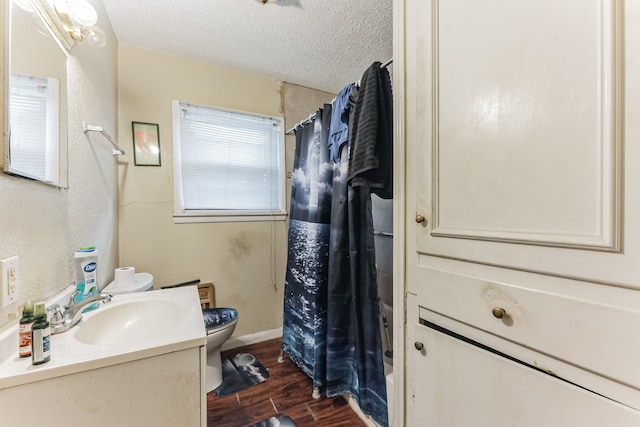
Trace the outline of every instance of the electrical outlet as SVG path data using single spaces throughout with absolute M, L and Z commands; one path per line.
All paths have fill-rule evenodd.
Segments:
M 15 256 L 0 260 L 1 273 L 0 280 L 0 288 L 1 292 L 0 297 L 1 306 L 5 307 L 13 303 L 17 302 L 18 298 L 19 285 L 20 281 L 18 262 L 18 256 Z

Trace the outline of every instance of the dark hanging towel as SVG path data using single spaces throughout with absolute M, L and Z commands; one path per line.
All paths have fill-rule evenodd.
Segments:
M 283 331 L 282 348 L 301 369 L 312 378 L 315 387 L 324 386 L 326 361 L 325 357 L 326 335 L 327 285 L 329 249 L 329 233 L 331 210 L 332 168 L 327 145 L 329 124 L 331 113 L 331 105 L 326 105 L 318 111 L 313 121 L 296 130 L 296 144 L 293 169 L 288 242 L 288 255 L 284 294 Z
M 348 184 L 354 187 L 368 187 L 375 194 L 384 199 L 393 199 L 393 107 L 391 83 L 389 73 L 386 67 L 380 68 L 380 62 L 375 62 L 364 72 L 356 101 L 353 122 L 350 126 L 350 151 Z
M 383 73 L 379 63 L 374 63 L 363 75 L 360 89 L 352 91 L 349 120 L 349 142 L 343 146 L 340 161 L 334 168 L 331 221 L 327 307 L 327 378 L 326 395 L 331 396 L 347 393 L 356 399 L 362 411 L 370 416 L 383 427 L 388 425 L 386 390 L 378 309 L 378 295 L 376 279 L 375 254 L 371 200 L 371 190 L 386 198 L 392 197 L 392 146 L 391 134 L 392 118 L 382 116 L 391 113 L 391 99 L 389 75 L 385 68 Z

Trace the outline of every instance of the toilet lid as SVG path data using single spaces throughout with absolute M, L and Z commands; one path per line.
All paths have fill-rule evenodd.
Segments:
M 113 281 L 103 289 L 103 292 L 111 293 L 113 295 L 123 294 L 137 292 L 142 292 L 147 290 L 153 287 L 153 276 L 149 273 L 141 272 L 143 273 L 135 273 L 135 284 L 127 286 L 120 285 L 114 281 Z
M 236 309 L 228 308 L 215 308 L 211 309 L 202 309 L 205 326 L 208 332 L 213 330 L 218 327 L 229 324 L 238 319 L 238 313 Z

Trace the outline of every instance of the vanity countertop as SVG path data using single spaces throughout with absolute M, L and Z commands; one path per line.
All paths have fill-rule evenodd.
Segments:
M 206 336 L 197 286 L 184 287 L 113 296 L 112 301 L 93 311 L 84 314 L 80 323 L 69 331 L 51 336 L 51 361 L 41 365 L 32 365 L 30 357 L 18 358 L 18 324 L 0 334 L 0 390 L 15 386 L 155 356 L 185 349 L 206 345 Z M 110 321 L 116 330 L 107 331 L 106 335 L 100 333 L 109 327 Z

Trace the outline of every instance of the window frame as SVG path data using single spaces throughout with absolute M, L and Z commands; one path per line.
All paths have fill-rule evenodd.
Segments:
M 231 222 L 266 221 L 282 221 L 287 219 L 287 212 L 285 207 L 286 191 L 285 139 L 284 124 L 284 117 L 267 115 L 183 101 L 173 99 L 172 104 L 173 166 L 174 204 L 173 220 L 175 224 L 188 223 Z M 278 181 L 280 188 L 279 194 L 278 209 L 270 210 L 185 210 L 183 201 L 181 151 L 180 129 L 181 111 L 180 104 L 192 105 L 197 107 L 250 116 L 265 118 L 280 121 L 280 137 L 278 150 L 279 172 Z

